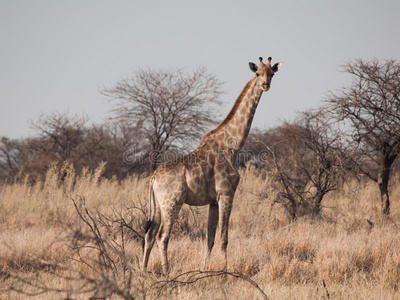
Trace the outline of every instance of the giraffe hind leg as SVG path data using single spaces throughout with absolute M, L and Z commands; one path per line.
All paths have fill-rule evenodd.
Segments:
M 161 216 L 159 212 L 157 212 L 153 220 L 149 221 L 146 222 L 145 229 L 146 231 L 144 243 L 144 252 L 143 264 L 142 266 L 144 272 L 147 268 L 150 254 L 155 242 L 157 233 L 158 233 L 160 227 L 161 221 Z
M 169 264 L 168 260 L 167 251 L 169 241 L 171 232 L 176 219 L 177 219 L 178 215 L 184 201 L 178 200 L 180 201 L 176 201 L 171 210 L 168 211 L 163 214 L 161 227 L 157 235 L 157 242 L 159 246 L 161 261 L 163 272 L 166 276 L 169 271 Z

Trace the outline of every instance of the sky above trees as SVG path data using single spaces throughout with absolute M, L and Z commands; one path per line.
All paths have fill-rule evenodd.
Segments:
M 257 62 L 259 56 L 272 56 L 274 62 L 283 61 L 282 70 L 275 79 L 269 92 L 263 96 L 255 117 L 254 126 L 262 128 L 276 125 L 279 121 L 294 117 L 297 112 L 320 105 L 328 90 L 334 90 L 351 83 L 351 76 L 340 71 L 343 64 L 356 59 L 400 59 L 400 39 L 397 32 L 400 27 L 400 1 L 309 1 L 302 3 L 294 0 L 271 3 L 264 1 L 203 1 L 199 2 L 179 1 L 14 1 L 0 0 L 0 35 L 2 40 L 0 50 L 0 136 L 18 138 L 30 135 L 29 120 L 36 120 L 40 114 L 46 114 L 56 111 L 79 115 L 86 114 L 93 122 L 101 122 L 108 118 L 113 105 L 98 91 L 113 85 L 120 79 L 142 68 L 179 69 L 190 71 L 203 66 L 225 83 L 223 87 L 221 118 L 228 112 L 245 84 L 253 75 L 248 69 L 248 61 Z

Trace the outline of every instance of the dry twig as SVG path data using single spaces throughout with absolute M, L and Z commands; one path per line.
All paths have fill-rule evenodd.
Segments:
M 195 283 L 200 280 L 213 277 L 226 276 L 231 276 L 235 278 L 239 278 L 249 283 L 261 293 L 264 299 L 268 300 L 269 298 L 265 293 L 259 286 L 258 284 L 248 277 L 242 274 L 234 272 L 222 271 L 224 270 L 218 271 L 212 270 L 208 271 L 195 270 L 191 271 L 185 272 L 174 277 L 174 278 L 156 282 L 152 286 L 158 289 L 158 296 L 160 296 L 163 290 L 170 286 L 173 289 L 182 286 Z

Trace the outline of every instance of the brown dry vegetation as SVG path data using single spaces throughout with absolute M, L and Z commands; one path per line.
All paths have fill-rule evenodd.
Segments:
M 102 178 L 103 165 L 93 172 L 85 171 L 77 175 L 70 166 L 51 166 L 45 180 L 32 186 L 27 179 L 0 186 L 0 298 L 22 299 L 31 294 L 41 299 L 86 299 L 92 296 L 117 299 L 129 294 L 139 299 L 261 299 L 261 293 L 248 282 L 230 276 L 205 278 L 192 284 L 178 285 L 170 283 L 160 288 L 166 278 L 159 274 L 160 262 L 156 246 L 150 258 L 149 273 L 144 274 L 139 271 L 142 254 L 141 238 L 145 216 L 142 210 L 148 212 L 147 193 L 147 178 L 134 176 L 121 181 Z M 269 178 L 263 172 L 250 168 L 241 171 L 242 177 L 234 202 L 229 235 L 228 256 L 228 271 L 242 274 L 255 282 L 272 299 L 400 299 L 400 265 L 400 189 L 394 185 L 399 179 L 393 178 L 391 218 L 382 219 L 380 211 L 379 190 L 374 183 L 349 180 L 340 191 L 332 193 L 324 199 L 321 216 L 316 219 L 303 218 L 291 223 L 283 208 L 273 202 L 275 191 L 269 189 Z M 185 206 L 174 229 L 169 249 L 171 268 L 170 278 L 189 271 L 203 269 L 207 208 L 190 208 Z M 107 253 L 114 263 L 111 271 L 102 265 L 94 249 L 81 237 L 91 232 L 79 216 L 71 198 L 75 200 L 78 208 L 87 208 L 90 216 L 94 216 L 105 243 Z M 211 260 L 211 269 L 218 270 L 223 264 L 216 248 Z M 128 227 L 135 229 L 138 233 L 133 233 Z

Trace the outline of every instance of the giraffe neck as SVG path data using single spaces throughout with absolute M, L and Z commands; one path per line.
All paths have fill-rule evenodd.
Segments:
M 263 91 L 260 86 L 256 85 L 256 77 L 247 83 L 227 117 L 219 124 L 217 128 L 211 131 L 203 137 L 201 145 L 210 138 L 212 138 L 216 140 L 219 146 L 224 152 L 228 153 L 232 162 L 236 159 L 236 154 L 242 147 L 249 133 L 254 115 L 256 109 Z
M 236 155 L 236 154 L 243 146 L 246 140 L 250 130 L 256 109 L 263 91 L 261 87 L 256 84 L 256 78 L 251 79 L 242 92 L 237 101 L 239 101 L 237 108 L 233 113 L 229 121 L 224 127 L 222 131 L 225 132 L 226 141 L 225 143 L 232 153 Z

